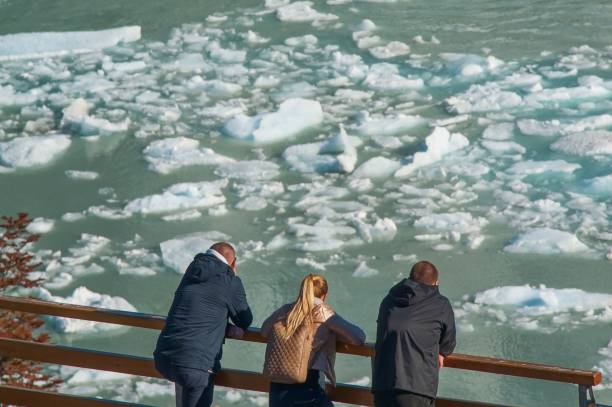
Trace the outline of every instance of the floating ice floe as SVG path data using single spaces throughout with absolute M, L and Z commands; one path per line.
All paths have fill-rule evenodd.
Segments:
M 612 338 L 607 346 L 599 349 L 599 354 L 605 357 L 598 365 L 593 368 L 602 372 L 605 379 L 604 383 L 599 385 L 598 388 L 607 389 L 612 388 L 612 383 L 610 379 L 612 376 Z
M 197 253 L 203 253 L 213 244 L 218 241 L 227 241 L 230 237 L 223 233 L 216 231 L 210 231 L 208 232 L 200 232 L 176 237 L 172 239 L 160 243 L 160 247 L 162 260 L 165 265 L 177 273 L 183 274 Z
M 351 173 L 354 169 L 357 162 L 357 152 L 356 148 L 362 143 L 357 137 L 352 137 L 347 135 L 342 125 L 339 134 L 326 141 L 292 146 L 288 147 L 283 154 L 283 158 L 295 169 L 301 172 L 309 173 L 313 172 L 320 173 Z
M 520 179 L 532 175 L 536 175 L 548 173 L 563 173 L 570 174 L 581 168 L 580 164 L 569 163 L 563 160 L 536 161 L 530 160 L 518 162 L 508 169 L 508 173 L 518 176 Z
M 68 178 L 76 180 L 94 180 L 98 178 L 99 177 L 99 173 L 92 171 L 69 170 L 68 170 L 64 172 Z
M 497 123 L 489 125 L 484 131 L 483 134 L 483 138 L 490 140 L 500 141 L 505 140 L 512 138 L 514 129 L 514 123 Z
M 63 110 L 62 126 L 73 130 L 84 136 L 105 135 L 126 132 L 129 126 L 130 120 L 126 119 L 120 122 L 114 123 L 104 119 L 92 116 L 88 113 L 91 107 L 87 101 L 79 97 L 71 103 L 68 107 Z
M 167 188 L 160 194 L 156 194 L 134 199 L 126 205 L 124 211 L 129 214 L 131 213 L 152 214 L 210 207 L 224 203 L 226 199 L 222 191 L 228 184 L 228 180 L 222 180 L 207 182 L 190 182 L 175 184 Z
M 338 16 L 333 14 L 321 13 L 311 7 L 315 4 L 310 1 L 299 1 L 281 6 L 276 9 L 276 16 L 280 21 L 289 22 L 311 22 L 315 21 L 319 22 L 324 21 L 333 21 L 338 19 Z
M 410 54 L 410 49 L 409 45 L 399 41 L 390 41 L 387 45 L 383 46 L 375 46 L 369 49 L 370 54 L 376 58 L 381 59 L 388 59 L 406 55 Z
M 409 175 L 417 169 L 421 167 L 429 165 L 438 161 L 444 156 L 468 146 L 469 142 L 466 137 L 459 133 L 450 133 L 446 128 L 440 127 L 436 127 L 432 133 L 425 140 L 427 150 L 423 152 L 419 152 L 415 153 L 410 164 L 404 166 L 395 173 L 395 177 L 405 177 Z
M 252 160 L 245 161 L 230 162 L 219 165 L 215 171 L 216 175 L 224 178 L 245 180 L 254 181 L 269 180 L 277 177 L 280 173 L 280 169 L 278 165 L 270 161 Z
M 163 174 L 169 173 L 185 166 L 200 165 L 216 165 L 235 161 L 233 159 L 216 153 L 211 148 L 200 148 L 199 141 L 184 137 L 175 137 L 155 141 L 148 145 L 143 151 L 145 158 L 149 163 L 152 170 Z
M 361 164 L 352 174 L 353 179 L 367 178 L 374 179 L 381 179 L 391 177 L 401 166 L 401 162 L 380 156 L 378 157 L 374 157 Z
M 347 244 L 362 243 L 361 239 L 356 237 L 356 230 L 352 227 L 341 224 L 334 223 L 327 219 L 321 219 L 312 225 L 297 223 L 290 223 L 287 227 L 288 232 L 298 238 L 298 243 L 294 245 L 296 249 L 304 251 L 326 251 L 335 250 Z M 358 239 L 356 243 L 354 239 Z
M 410 91 L 419 90 L 425 87 L 423 79 L 419 77 L 407 77 L 403 76 L 399 73 L 399 69 L 396 65 L 387 63 L 379 63 L 371 66 L 363 82 L 363 85 L 370 89 L 374 90 L 381 93 L 389 93 L 391 94 Z
M 469 78 L 486 74 L 491 74 L 504 65 L 503 61 L 492 56 L 483 57 L 476 55 L 453 53 L 441 53 L 440 56 L 445 62 L 446 68 L 453 77 L 460 76 L 464 78 Z
M 0 86 L 0 111 L 2 107 L 20 107 L 29 105 L 34 103 L 41 98 L 40 97 L 44 95 L 44 93 L 37 89 L 33 89 L 29 91 L 24 93 L 16 92 L 12 85 Z
M 227 121 L 223 128 L 224 132 L 228 135 L 235 138 L 252 141 L 260 143 L 270 143 L 292 138 L 306 130 L 318 126 L 323 120 L 323 112 L 319 103 L 320 102 L 300 98 L 288 99 L 281 103 L 278 110 L 272 113 L 266 113 L 251 117 L 244 115 L 239 115 Z
M 424 126 L 428 121 L 418 116 L 412 116 L 401 114 L 378 117 L 380 116 L 371 117 L 367 112 L 363 112 L 361 115 L 359 124 L 356 130 L 359 134 L 370 137 L 379 136 L 392 136 L 404 134 L 410 130 L 415 128 Z
M 0 36 L 0 61 L 25 58 L 39 58 L 48 57 L 70 53 L 82 53 L 114 46 L 121 42 L 129 42 L 138 41 L 141 37 L 141 28 L 137 26 L 127 26 L 118 28 L 96 31 L 64 32 L 46 32 L 11 34 Z
M 484 217 L 473 217 L 472 214 L 465 212 L 453 212 L 451 213 L 437 213 L 424 216 L 416 220 L 414 224 L 417 227 L 423 228 L 429 231 L 442 232 L 452 232 L 460 234 L 468 234 L 479 233 L 482 227 L 486 226 L 488 222 Z
M 50 232 L 54 227 L 55 221 L 51 219 L 47 219 L 39 217 L 32 220 L 32 222 L 27 226 L 26 230 L 31 233 L 38 234 L 42 234 Z
M 64 303 L 125 311 L 137 312 L 136 308 L 123 298 L 94 292 L 83 286 L 74 290 L 71 296 L 65 297 L 54 296 L 46 290 L 41 288 L 39 294 L 40 298 L 44 300 Z M 75 333 L 84 334 L 102 332 L 124 328 L 118 325 L 101 323 L 93 321 L 89 321 L 52 316 L 47 318 L 54 330 L 64 333 Z
M 586 181 L 586 188 L 587 192 L 595 195 L 608 196 L 612 196 L 612 174 L 608 175 L 593 178 Z
M 565 231 L 547 228 L 537 228 L 526 232 L 518 236 L 508 245 L 503 250 L 513 253 L 526 253 L 551 254 L 589 252 L 591 250 L 573 234 Z
M 375 276 L 379 274 L 379 271 L 368 266 L 366 262 L 362 261 L 354 271 L 352 275 L 354 277 L 362 278 L 366 278 Z
M 604 155 L 612 155 L 612 132 L 606 131 L 589 131 L 587 132 L 577 133 L 562 138 L 551 145 L 551 149 L 573 155 L 585 156 Z
M 352 219 L 352 223 L 356 228 L 360 237 L 367 243 L 370 243 L 376 241 L 388 241 L 393 240 L 398 230 L 394 221 L 389 218 L 378 218 L 374 224 L 365 223 L 362 219 L 356 217 Z
M 13 169 L 34 167 L 41 166 L 48 164 L 61 155 L 70 147 L 71 141 L 69 137 L 64 135 L 50 135 L 43 136 L 18 137 L 5 142 L 0 142 L 0 166 L 4 166 Z
M 523 101 L 521 96 L 511 91 L 503 90 L 497 83 L 488 83 L 484 85 L 474 84 L 464 93 L 447 98 L 446 102 L 449 112 L 461 114 L 479 112 L 488 112 L 512 109 L 520 105 Z
M 550 333 L 560 330 L 576 329 L 580 325 L 612 321 L 612 294 L 593 293 L 574 288 L 559 289 L 547 287 L 543 285 L 537 286 L 523 285 L 525 286 L 506 286 L 492 288 L 476 294 L 463 303 L 461 307 L 457 309 L 460 323 L 463 324 L 470 320 L 472 316 L 477 315 L 493 321 L 499 325 L 507 325 L 526 330 L 535 330 L 545 333 Z

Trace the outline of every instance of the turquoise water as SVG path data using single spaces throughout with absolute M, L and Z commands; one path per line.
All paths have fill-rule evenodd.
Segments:
M 280 21 L 286 14 L 260 2 L 244 1 L 221 4 L 206 2 L 106 2 L 98 4 L 65 0 L 52 6 L 38 1 L 0 1 L 0 34 L 105 30 L 125 26 L 141 26 L 139 39 L 133 28 L 96 35 L 76 53 L 67 52 L 83 34 L 66 34 L 61 40 L 27 36 L 16 51 L 0 39 L 0 206 L 5 214 L 23 211 L 55 222 L 35 248 L 48 266 L 49 290 L 56 297 L 69 298 L 78 287 L 127 300 L 137 311 L 165 314 L 180 276 L 176 262 L 185 262 L 212 237 L 200 234 L 191 248 L 185 248 L 185 234 L 220 231 L 238 245 L 240 272 L 259 325 L 272 310 L 295 297 L 300 279 L 308 272 L 321 272 L 330 280 L 330 301 L 340 314 L 359 324 L 374 341 L 376 308 L 390 286 L 407 274 L 416 257 L 431 260 L 441 269 L 441 291 L 454 302 L 460 327 L 457 352 L 591 369 L 597 366 L 612 375 L 610 315 L 612 306 L 611 220 L 612 82 L 611 5 L 607 2 L 427 2 L 423 1 L 312 3 L 318 15 L 308 22 Z M 577 404 L 576 387 L 447 369 L 442 372 L 441 396 L 520 405 L 568 406 Z M 306 104 L 278 126 L 285 136 L 298 121 L 308 122 L 294 136 L 268 143 L 229 137 L 224 125 L 241 112 L 250 116 L 277 111 L 284 100 L 298 97 L 320 103 L 323 118 L 305 119 Z M 174 404 L 167 385 L 131 378 L 79 376 L 65 369 L 66 391 L 167 406 Z M 67 327 L 54 321 L 54 342 L 147 356 L 152 352 L 157 334 L 143 330 L 104 330 L 83 326 Z M 355 146 L 341 151 L 354 166 L 303 148 L 291 159 L 286 148 L 326 140 L 339 134 L 341 123 Z M 263 346 L 229 342 L 224 355 L 224 366 L 258 371 L 262 366 Z M 367 383 L 370 376 L 368 359 L 338 357 L 339 381 Z M 144 198 L 183 182 L 197 183 L 227 179 L 227 185 L 161 196 L 155 206 Z M 261 395 L 218 390 L 216 404 L 224 406 L 266 405 Z M 438 148 L 424 145 L 436 126 L 461 134 L 451 141 L 441 136 Z M 69 137 L 52 137 L 44 149 L 24 144 L 24 138 L 58 133 Z M 162 139 L 175 140 L 170 148 L 157 150 L 165 160 L 145 148 Z M 98 248 L 79 241 L 83 233 L 106 237 Z M 334 163 L 336 172 L 309 171 L 316 160 Z M 177 258 L 159 247 L 171 239 L 179 239 Z M 612 404 L 612 391 L 602 386 L 596 392 L 599 402 Z M 427 164 L 410 168 L 415 153 L 426 151 Z M 89 171 L 91 180 L 66 176 L 67 170 Z M 508 286 L 532 285 L 536 294 L 512 291 Z M 102 49 L 100 44 L 116 37 L 130 41 Z M 244 170 L 218 157 L 248 162 Z M 193 156 L 198 148 L 212 148 L 215 160 L 205 153 Z M 490 297 L 476 295 L 496 287 L 505 287 Z M 577 288 L 582 292 L 552 291 L 541 288 Z M 380 60 L 381 55 L 394 50 L 403 55 Z M 75 101 L 81 98 L 90 106 L 85 114 Z M 401 177 L 395 171 L 407 166 L 413 171 Z M 406 44 L 379 50 L 393 40 Z M 162 219 L 179 213 L 186 219 Z M 55 51 L 55 55 L 24 55 Z M 81 294 L 79 301 L 95 301 Z M 308 34 L 316 36 L 287 41 Z

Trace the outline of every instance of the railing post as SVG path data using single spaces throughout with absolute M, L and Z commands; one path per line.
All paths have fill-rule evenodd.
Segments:
M 597 407 L 597 403 L 596 403 L 592 387 L 584 385 L 579 385 L 579 407 Z

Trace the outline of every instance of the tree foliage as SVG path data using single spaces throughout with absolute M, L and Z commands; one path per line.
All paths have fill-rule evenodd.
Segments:
M 31 244 L 39 240 L 39 235 L 30 233 L 27 228 L 32 221 L 26 213 L 20 213 L 16 217 L 6 216 L 1 217 L 0 228 L 0 294 L 4 295 L 21 288 L 32 289 L 40 286 L 44 280 L 38 270 L 40 264 L 35 261 L 34 256 L 29 250 Z M 46 373 L 42 364 L 31 361 L 0 357 L 0 384 L 6 384 L 39 389 L 54 390 L 60 384 L 61 380 Z M 49 341 L 49 335 L 42 331 L 44 323 L 38 315 L 16 311 L 0 310 L 0 338 L 16 339 L 44 343 Z

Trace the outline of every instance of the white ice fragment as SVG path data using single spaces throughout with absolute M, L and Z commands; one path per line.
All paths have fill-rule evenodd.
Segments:
M 331 14 L 321 13 L 311 7 L 315 4 L 310 1 L 298 1 L 296 2 L 281 6 L 276 9 L 276 16 L 280 21 L 289 22 L 297 22 L 330 21 L 337 20 L 338 16 Z
M 200 232 L 176 237 L 172 239 L 160 243 L 161 254 L 163 263 L 168 267 L 177 273 L 181 274 L 185 271 L 192 260 L 198 253 L 203 253 L 213 244 L 218 241 L 225 241 L 229 240 L 229 236 L 223 233 L 216 231 L 210 231 L 208 232 Z
M 464 93 L 447 98 L 446 102 L 449 112 L 461 114 L 476 112 L 484 112 L 497 111 L 511 109 L 520 105 L 523 101 L 522 97 L 516 93 L 509 91 L 502 90 L 497 83 L 489 83 L 484 85 L 474 84 Z
M 70 138 L 65 135 L 51 135 L 43 136 L 18 137 L 5 142 L 0 142 L 0 165 L 10 168 L 26 168 L 46 165 L 64 153 L 71 144 Z
M 446 61 L 446 67 L 453 76 L 460 76 L 466 78 L 494 72 L 505 63 L 503 61 L 493 56 L 482 57 L 477 55 L 453 53 L 442 53 L 439 57 Z
M 387 63 L 379 63 L 371 66 L 371 67 L 363 81 L 363 85 L 370 89 L 384 93 L 399 93 L 414 90 L 422 89 L 425 85 L 423 79 L 419 77 L 408 77 L 402 76 L 399 72 L 399 68 L 395 65 Z
M 612 196 L 612 174 L 608 175 L 593 178 L 586 181 L 586 190 L 590 193 L 596 195 L 608 196 Z
M 509 168 L 508 172 L 522 178 L 531 175 L 536 175 L 546 173 L 566 173 L 570 174 L 582 167 L 579 164 L 569 163 L 563 160 L 536 161 L 530 160 L 522 161 L 515 164 Z
M 466 137 L 459 133 L 450 133 L 446 128 L 440 127 L 436 127 L 432 133 L 426 138 L 425 142 L 427 147 L 426 151 L 415 153 L 411 163 L 400 168 L 395 174 L 396 177 L 404 177 L 409 175 L 417 169 L 421 167 L 429 165 L 438 161 L 444 156 L 468 146 L 469 142 Z
M 590 249 L 573 234 L 568 232 L 549 228 L 537 228 L 528 231 L 518 236 L 508 245 L 504 249 L 504 251 L 515 253 L 559 254 L 564 253 L 588 252 Z
M 371 117 L 366 112 L 361 115 L 359 126 L 357 128 L 357 132 L 362 135 L 371 137 L 376 136 L 394 136 L 403 134 L 412 129 L 425 125 L 428 122 L 420 116 L 412 116 L 401 114 L 377 117 Z
M 484 130 L 483 134 L 483 138 L 491 140 L 504 140 L 511 139 L 513 134 L 514 128 L 514 123 L 496 123 L 490 125 Z
M 220 177 L 234 179 L 248 180 L 252 181 L 259 180 L 269 180 L 277 177 L 280 173 L 280 169 L 278 165 L 273 162 L 257 160 L 248 160 L 244 161 L 230 162 L 219 165 L 215 171 L 215 174 Z
M 27 226 L 26 230 L 30 233 L 37 234 L 42 234 L 50 232 L 53 228 L 55 224 L 55 220 L 39 217 L 34 219 L 33 219 L 31 223 Z
M 136 308 L 123 298 L 98 293 L 91 291 L 85 287 L 81 286 L 73 291 L 71 295 L 65 298 L 51 295 L 47 290 L 41 289 L 40 293 L 43 300 L 66 303 L 76 305 L 89 306 L 116 310 L 136 312 Z M 48 319 L 55 330 L 64 333 L 77 333 L 82 334 L 103 332 L 122 328 L 121 326 L 112 324 L 107 324 L 91 321 L 60 317 L 48 317 Z
M 270 143 L 292 138 L 306 130 L 318 126 L 323 120 L 323 112 L 319 102 L 306 99 L 297 98 L 293 99 L 288 99 L 281 103 L 278 110 L 272 113 L 266 113 L 251 117 L 244 115 L 238 115 L 226 122 L 223 129 L 226 134 L 232 137 L 262 143 Z
M 68 178 L 76 180 L 94 180 L 98 178 L 99 176 L 98 172 L 90 171 L 70 170 L 66 170 L 65 173 Z
M 114 46 L 121 42 L 133 42 L 139 40 L 141 36 L 141 28 L 137 26 L 126 26 L 111 29 L 96 31 L 64 32 L 41 32 L 12 34 L 0 36 L 0 61 L 24 58 L 38 58 L 71 53 L 79 53 L 97 50 Z
M 543 285 L 537 286 L 523 285 L 525 286 L 505 286 L 492 288 L 476 294 L 474 303 L 485 305 L 498 305 L 512 306 L 523 310 L 523 312 L 533 316 L 564 312 L 574 310 L 585 312 L 589 310 L 598 310 L 612 307 L 612 295 L 608 294 L 586 292 L 580 289 L 572 288 L 561 289 L 549 288 Z
M 90 106 L 88 102 L 82 98 L 78 98 L 63 110 L 62 126 L 72 129 L 84 136 L 90 136 L 99 134 L 103 135 L 126 132 L 129 126 L 130 122 L 127 118 L 120 122 L 115 123 L 104 119 L 89 115 Z
M 236 204 L 236 209 L 248 211 L 258 211 L 263 209 L 267 207 L 268 203 L 266 199 L 262 197 L 258 196 L 250 196 L 245 198 L 241 201 Z
M 523 154 L 527 151 L 525 147 L 515 142 L 511 141 L 492 141 L 486 140 L 481 143 L 485 148 L 495 154 L 510 154 L 514 153 L 519 154 Z
M 198 165 L 217 165 L 234 161 L 233 159 L 216 153 L 211 148 L 200 148 L 199 141 L 184 137 L 177 137 L 158 140 L 154 141 L 145 148 L 144 153 L 145 158 L 149 163 L 150 169 L 163 174 L 169 173 L 185 166 Z
M 378 270 L 372 268 L 367 265 L 365 261 L 362 261 L 355 270 L 352 275 L 354 277 L 363 278 L 367 278 L 375 276 L 379 274 Z
M 374 224 L 368 224 L 356 217 L 352 219 L 353 226 L 355 226 L 360 236 L 365 242 L 370 243 L 377 241 L 388 241 L 393 240 L 397 232 L 397 227 L 394 221 L 389 218 L 385 218 L 377 219 Z
M 560 151 L 568 154 L 582 156 L 607 155 L 612 155 L 612 132 L 606 131 L 588 131 L 569 135 L 560 139 L 551 145 L 551 150 Z
M 438 232 L 456 232 L 463 234 L 479 233 L 482 227 L 486 226 L 488 222 L 485 218 L 479 217 L 473 217 L 472 214 L 465 212 L 454 212 L 450 213 L 438 213 L 422 216 L 414 222 L 415 227 L 425 228 L 426 230 Z
M 401 166 L 400 162 L 380 156 L 378 157 L 373 157 L 362 164 L 353 172 L 352 176 L 354 179 L 359 178 L 369 178 L 378 179 L 387 178 L 393 175 Z
M 226 202 L 222 190 L 229 183 L 226 179 L 211 182 L 190 182 L 174 184 L 166 189 L 161 193 L 147 196 L 130 201 L 125 207 L 125 212 L 130 213 L 152 214 L 192 209 L 205 208 L 211 207 Z
M 406 55 L 410 53 L 410 49 L 409 45 L 399 41 L 390 41 L 387 45 L 383 46 L 376 46 L 369 49 L 370 54 L 376 58 L 381 59 L 388 59 Z
M 194 210 L 189 210 L 187 211 L 174 214 L 168 215 L 162 217 L 162 220 L 167 221 L 181 221 L 195 219 L 202 217 L 202 213 L 196 209 L 192 209 Z

